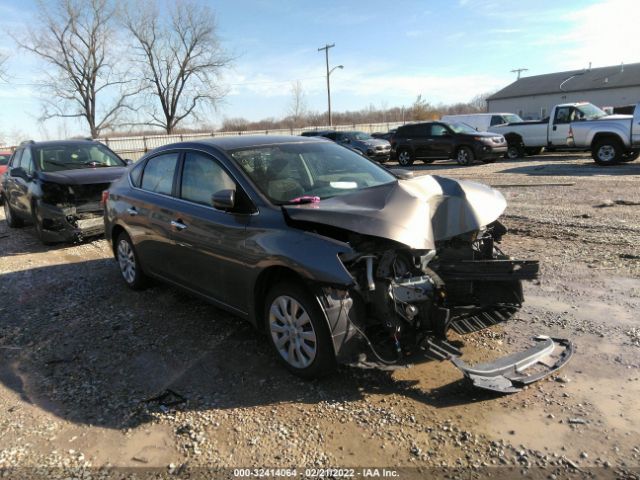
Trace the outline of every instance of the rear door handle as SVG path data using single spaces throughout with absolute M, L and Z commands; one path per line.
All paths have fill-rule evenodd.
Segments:
M 172 227 L 176 229 L 177 231 L 181 231 L 187 228 L 187 225 L 183 223 L 182 222 L 179 218 L 178 220 L 173 220 L 170 222 Z
M 553 127 L 553 131 L 556 131 L 557 130 L 557 126 L 554 125 Z
M 127 209 L 127 213 L 131 216 L 135 216 L 138 215 L 138 212 L 136 208 L 134 207 L 130 207 Z

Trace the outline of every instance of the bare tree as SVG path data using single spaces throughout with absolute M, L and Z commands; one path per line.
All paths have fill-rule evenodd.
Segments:
M 8 56 L 0 52 L 0 80 L 5 80 L 6 78 L 6 74 L 5 67 Z
M 123 12 L 123 21 L 134 40 L 134 48 L 144 87 L 152 98 L 150 114 L 152 121 L 146 124 L 162 128 L 170 134 L 179 123 L 191 115 L 197 119 L 203 108 L 216 106 L 226 93 L 218 83 L 220 72 L 232 62 L 222 48 L 216 33 L 216 24 L 213 12 L 205 5 L 201 5 L 192 0 L 180 1 L 169 7 L 170 15 L 161 14 L 157 0 L 141 0 Z
M 122 110 L 128 108 L 128 99 L 137 92 L 124 90 L 129 82 L 117 73 L 115 66 L 118 56 L 116 50 L 117 42 L 114 21 L 115 10 L 111 0 L 54 0 L 46 2 L 39 0 L 37 24 L 29 26 L 27 36 L 15 39 L 20 46 L 43 60 L 53 68 L 46 71 L 42 84 L 45 89 L 45 104 L 41 121 L 56 117 L 67 118 L 85 118 L 92 137 L 98 137 L 101 130 L 114 127 Z
M 291 98 L 288 110 L 288 115 L 291 121 L 293 127 L 299 127 L 303 118 L 307 112 L 307 108 L 305 94 L 300 80 L 291 83 Z

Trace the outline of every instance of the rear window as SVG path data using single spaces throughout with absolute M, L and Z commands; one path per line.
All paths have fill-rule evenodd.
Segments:
M 178 159 L 178 153 L 170 153 L 154 157 L 148 160 L 145 166 L 142 178 L 141 188 L 153 192 L 167 195 L 171 195 L 175 172 Z

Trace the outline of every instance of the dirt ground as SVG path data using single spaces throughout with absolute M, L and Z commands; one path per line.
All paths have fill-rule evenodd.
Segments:
M 639 478 L 640 467 L 640 161 L 609 168 L 598 167 L 585 155 L 552 154 L 462 168 L 448 161 L 412 167 L 415 173 L 444 175 L 489 183 L 502 191 L 510 204 L 502 220 L 510 230 L 500 247 L 514 257 L 541 260 L 541 281 L 525 284 L 526 303 L 514 321 L 462 338 L 464 355 L 472 361 L 492 358 L 524 347 L 535 333 L 572 339 L 578 347 L 574 358 L 559 374 L 512 395 L 500 396 L 472 388 L 449 362 L 430 361 L 391 373 L 344 368 L 329 379 L 310 382 L 294 378 L 277 364 L 264 339 L 247 324 L 218 309 L 167 286 L 158 284 L 143 292 L 131 292 L 121 280 L 107 243 L 101 239 L 78 245 L 41 246 L 32 227 L 9 229 L 0 215 L 0 474 L 15 479 L 28 474 L 74 478 L 142 475 L 195 476 L 203 471 L 215 479 L 212 468 L 296 468 L 297 476 L 366 476 L 365 468 L 388 467 L 400 478 L 423 478 L 426 474 L 462 478 L 491 476 L 539 478 L 594 477 Z M 219 474 L 237 478 L 241 472 L 220 469 Z M 152 400 L 168 389 L 178 395 Z

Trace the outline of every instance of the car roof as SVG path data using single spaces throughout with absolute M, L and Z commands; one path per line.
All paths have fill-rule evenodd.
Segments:
M 238 135 L 240 136 L 216 137 L 192 141 L 187 141 L 171 145 L 173 146 L 185 144 L 198 144 L 216 147 L 222 150 L 231 150 L 247 148 L 283 144 L 328 142 L 329 140 L 319 136 L 310 137 L 285 135 Z
M 30 142 L 20 146 L 52 147 L 59 146 L 72 146 L 81 144 L 84 145 L 103 145 L 98 142 L 90 140 L 80 139 L 76 140 L 62 140 L 52 141 Z

